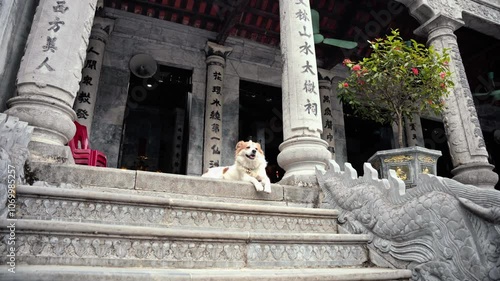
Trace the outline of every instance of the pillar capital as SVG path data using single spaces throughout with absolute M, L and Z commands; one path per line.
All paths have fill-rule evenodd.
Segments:
M 108 37 L 111 33 L 113 29 L 114 25 L 114 20 L 106 18 L 96 17 L 95 17 L 90 36 L 91 41 L 92 39 L 101 41 L 105 44 L 106 44 Z
M 455 36 L 453 32 L 466 24 L 463 21 L 446 16 L 447 15 L 438 14 L 433 17 L 424 23 L 419 27 L 415 30 L 415 34 L 424 37 L 428 37 L 428 43 L 430 44 L 432 41 L 441 36 Z
M 230 53 L 232 52 L 233 48 L 217 44 L 213 42 L 208 41 L 206 47 L 205 46 L 205 51 L 207 58 L 214 56 L 222 57 L 225 60 Z
M 318 68 L 318 79 L 321 85 L 322 80 L 323 81 L 327 81 L 331 84 L 335 76 L 334 72 L 324 69 Z

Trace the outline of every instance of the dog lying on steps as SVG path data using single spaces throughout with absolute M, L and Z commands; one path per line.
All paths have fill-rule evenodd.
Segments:
M 264 154 L 259 143 L 255 143 L 251 141 L 239 141 L 236 146 L 235 161 L 233 165 L 225 167 L 219 167 L 209 168 L 207 172 L 202 175 L 202 177 L 218 178 L 223 179 L 248 181 L 252 183 L 257 191 L 262 191 L 267 193 L 271 193 L 271 185 L 270 180 L 266 173 L 265 169 L 267 165 Z

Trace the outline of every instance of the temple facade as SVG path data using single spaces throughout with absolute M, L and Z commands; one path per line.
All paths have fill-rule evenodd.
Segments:
M 221 1 L 76 1 L 2 1 L 0 7 L 2 18 L 0 61 L 2 65 L 0 111 L 19 118 L 35 128 L 30 143 L 31 158 L 37 161 L 73 163 L 67 143 L 75 134 L 74 120 L 87 127 L 91 148 L 102 152 L 107 156 L 107 167 L 200 176 L 207 168 L 232 164 L 235 143 L 242 138 L 261 142 L 266 152 L 273 181 L 296 184 L 309 182 L 316 166 L 321 166 L 330 159 L 362 163 L 377 150 L 392 148 L 393 142 L 391 127 L 374 125 L 358 120 L 338 102 L 336 95 L 337 84 L 347 73 L 340 62 L 342 58 L 362 58 L 366 51 L 365 41 L 384 34 L 392 28 L 398 28 L 409 35 L 438 49 L 449 49 L 452 58 L 451 69 L 455 84 L 446 101 L 447 106 L 443 116 L 424 116 L 407 128 L 408 144 L 443 150 L 442 173 L 465 183 L 493 187 L 498 182 L 500 113 L 498 97 L 487 95 L 495 90 L 495 75 L 500 75 L 498 54 L 494 52 L 500 45 L 500 5 L 493 0 L 455 1 L 385 1 L 373 6 L 356 8 L 348 1 L 326 4 L 321 1 Z M 313 45 L 310 22 L 306 12 L 317 9 L 321 17 L 320 27 L 324 34 L 358 42 L 356 51 L 341 50 L 335 46 Z

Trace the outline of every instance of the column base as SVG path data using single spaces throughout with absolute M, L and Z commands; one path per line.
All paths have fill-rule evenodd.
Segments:
M 464 184 L 468 184 L 473 185 L 478 187 L 494 189 L 495 186 L 498 181 L 499 177 L 496 173 L 492 171 L 494 166 L 488 163 L 470 163 L 468 164 L 461 165 L 450 171 L 455 175 L 453 179 Z
M 320 138 L 304 136 L 305 137 L 294 137 L 287 140 L 282 143 L 279 148 L 281 152 L 278 156 L 278 163 L 286 172 L 283 178 L 279 183 L 281 184 L 299 186 L 316 186 L 318 185 L 315 173 L 316 173 L 316 166 L 324 169 L 331 158 L 331 154 L 327 149 L 328 143 Z
M 28 145 L 28 148 L 30 152 L 29 158 L 31 162 L 41 162 L 61 164 L 75 164 L 72 154 L 71 149 L 67 146 L 54 145 L 35 141 L 31 141 Z

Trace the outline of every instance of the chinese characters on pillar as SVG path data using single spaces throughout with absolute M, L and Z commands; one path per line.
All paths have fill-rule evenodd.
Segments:
M 95 85 L 97 80 L 100 73 L 100 65 L 98 68 L 98 58 L 101 53 L 94 50 L 95 46 L 92 46 L 94 40 L 89 40 L 89 46 L 87 50 L 87 55 L 82 73 L 82 79 L 80 82 L 80 88 L 77 95 L 75 106 L 75 110 L 79 123 L 88 127 L 90 127 L 88 123 L 81 119 L 88 119 L 90 114 L 88 113 L 94 111 L 92 106 L 95 101 Z M 93 120 L 89 120 L 90 123 Z
M 53 11 L 52 12 L 53 20 L 51 20 L 47 23 L 48 27 L 47 29 L 46 44 L 41 46 L 42 50 L 45 55 L 41 62 L 36 68 L 38 71 L 43 69 L 50 72 L 56 71 L 56 69 L 51 65 L 51 61 L 57 59 L 57 44 L 56 46 L 57 40 L 56 34 L 64 28 L 65 22 L 65 12 L 69 10 L 69 8 L 65 1 L 54 1 Z
M 331 89 L 332 81 L 327 77 L 320 74 L 319 77 L 320 91 L 321 101 L 322 121 L 323 126 L 322 139 L 328 143 L 328 150 L 333 154 L 335 153 L 335 149 L 333 119 L 331 99 Z
M 86 52 L 86 57 L 83 63 L 82 77 L 79 83 L 80 87 L 77 93 L 74 107 L 77 117 L 77 121 L 81 124 L 86 126 L 89 134 L 90 134 L 94 112 L 100 76 L 100 73 L 102 66 L 103 53 L 105 48 L 106 40 L 111 28 L 111 23 L 103 22 L 102 18 L 96 18 L 97 23 L 95 22 L 91 32 Z
M 208 142 L 210 143 L 210 147 L 208 159 L 208 168 L 218 167 L 220 164 L 220 148 L 221 142 L 220 142 L 222 133 L 221 130 L 222 121 L 221 117 L 222 109 L 222 102 L 221 104 L 222 96 L 221 90 L 222 88 L 222 75 L 220 71 L 214 70 L 211 75 L 212 83 L 208 83 L 211 87 L 207 94 L 207 108 L 209 112 L 208 123 L 209 128 L 208 133 L 209 137 Z
M 204 171 L 209 168 L 219 167 L 221 165 L 222 155 L 221 151 L 222 147 L 222 125 L 223 101 L 224 101 L 222 88 L 224 79 L 224 70 L 226 57 L 233 49 L 226 47 L 208 41 L 206 51 L 207 57 L 206 61 L 207 65 L 207 72 L 205 112 L 204 142 L 203 163 L 203 169 Z
M 303 60 L 301 63 L 301 71 L 304 75 L 301 76 L 305 78 L 302 82 L 303 86 L 302 90 L 305 95 L 303 99 L 305 101 L 303 104 L 303 109 L 307 114 L 317 116 L 318 114 L 318 104 L 312 96 L 317 96 L 315 81 L 316 81 L 316 66 L 310 63 L 315 61 L 316 59 L 314 51 L 314 44 L 310 43 L 312 31 L 309 30 L 311 26 L 310 22 L 309 7 L 303 0 L 295 0 L 295 4 L 298 9 L 295 13 L 295 18 L 302 24 L 302 28 L 298 29 L 297 34 L 300 37 L 298 51 L 300 53 Z

